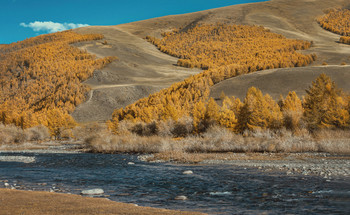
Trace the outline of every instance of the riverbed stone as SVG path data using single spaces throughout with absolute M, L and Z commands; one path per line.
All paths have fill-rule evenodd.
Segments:
M 193 174 L 193 171 L 189 170 L 187 170 L 182 173 L 188 175 L 190 174 Z
M 182 195 L 178 196 L 177 197 L 176 195 L 175 200 L 187 200 L 188 198 L 186 196 Z
M 81 194 L 86 195 L 100 195 L 104 193 L 104 190 L 103 189 L 95 188 L 97 189 L 93 189 L 83 190 L 82 189 Z

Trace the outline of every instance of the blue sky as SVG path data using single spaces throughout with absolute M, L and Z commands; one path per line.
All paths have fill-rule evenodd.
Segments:
M 187 13 L 237 4 L 264 1 L 262 0 L 0 0 L 0 44 L 6 44 L 26 39 L 35 36 L 59 30 L 82 26 L 77 24 L 98 25 L 114 25 L 169 15 Z

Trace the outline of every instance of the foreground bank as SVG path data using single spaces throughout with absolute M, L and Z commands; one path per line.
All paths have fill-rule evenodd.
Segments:
M 17 214 L 36 214 L 65 215 L 65 214 L 69 215 L 73 214 L 77 215 L 84 214 L 114 214 L 140 214 L 144 215 L 163 214 L 202 214 L 195 212 L 185 212 L 170 210 L 150 208 L 151 207 L 139 207 L 133 204 L 129 204 L 114 202 L 107 199 L 84 197 L 78 195 L 41 192 L 24 191 L 4 189 L 0 189 L 0 196 L 1 210 L 0 214 L 6 214 L 10 215 Z

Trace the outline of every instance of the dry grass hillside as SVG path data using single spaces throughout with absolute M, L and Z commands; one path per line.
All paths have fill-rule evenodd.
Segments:
M 278 100 L 282 94 L 284 98 L 293 89 L 299 97 L 306 95 L 306 90 L 311 84 L 320 74 L 324 73 L 330 77 L 341 88 L 346 92 L 350 92 L 350 87 L 349 83 L 350 77 L 350 66 L 315 66 L 313 67 L 308 67 L 304 68 L 300 67 L 294 68 L 289 68 L 266 70 L 236 77 L 223 81 L 212 87 L 210 96 L 218 100 L 220 99 L 221 92 L 224 92 L 228 97 L 234 96 L 239 98 L 243 101 L 249 88 L 254 86 L 260 89 L 264 93 L 268 93 L 273 99 Z
M 79 122 L 104 121 L 108 120 L 112 115 L 113 109 L 124 107 L 136 101 L 171 85 L 172 83 L 180 81 L 189 76 L 200 72 L 200 70 L 192 70 L 176 66 L 177 59 L 162 53 L 156 49 L 153 45 L 138 37 L 115 27 L 88 27 L 74 30 L 79 33 L 98 32 L 104 35 L 105 38 L 101 41 L 76 43 L 75 46 L 94 54 L 99 57 L 109 56 L 111 55 L 118 56 L 118 60 L 110 64 L 102 70 L 95 71 L 92 78 L 88 79 L 85 83 L 89 85 L 92 89 L 89 93 L 87 101 L 78 107 L 72 115 Z
M 349 90 L 344 80 L 349 80 L 350 66 L 338 66 L 344 64 L 350 64 L 350 46 L 338 43 L 339 36 L 321 28 L 315 19 L 323 15 L 325 10 L 334 7 L 346 7 L 350 5 L 349 0 L 336 0 L 332 1 L 326 0 L 272 0 L 267 2 L 238 5 L 181 15 L 169 16 L 115 26 L 101 27 L 87 27 L 74 30 L 80 33 L 100 33 L 104 35 L 106 41 L 90 42 L 85 42 L 75 45 L 101 57 L 108 56 L 118 56 L 119 60 L 109 65 L 100 71 L 95 72 L 93 77 L 85 82 L 92 87 L 88 100 L 77 108 L 73 115 L 76 120 L 82 122 L 106 120 L 110 118 L 113 110 L 131 104 L 139 99 L 170 85 L 200 71 L 176 66 L 177 59 L 160 52 L 143 38 L 148 35 L 159 38 L 162 32 L 181 27 L 185 30 L 199 24 L 207 23 L 211 24 L 219 22 L 233 24 L 262 25 L 273 32 L 281 34 L 289 38 L 313 41 L 313 46 L 309 49 L 302 52 L 306 54 L 314 53 L 318 56 L 318 60 L 306 68 L 280 69 L 260 72 L 230 79 L 215 86 L 211 90 L 214 97 L 223 91 L 228 95 L 235 95 L 239 97 L 245 92 L 249 85 L 259 83 L 258 87 L 262 89 L 263 93 L 270 93 L 275 97 L 292 90 L 302 93 L 321 71 L 330 75 L 340 87 Z M 329 66 L 320 67 L 325 61 Z M 242 82 L 236 83 L 241 80 L 245 80 L 246 85 Z

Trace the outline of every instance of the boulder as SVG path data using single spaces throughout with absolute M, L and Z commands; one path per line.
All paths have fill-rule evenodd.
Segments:
M 189 170 L 187 170 L 182 173 L 184 174 L 188 174 L 186 175 L 190 174 L 193 174 L 193 171 Z
M 104 190 L 102 189 L 97 188 L 97 189 L 82 190 L 81 193 L 81 194 L 86 195 L 100 195 L 104 193 Z

